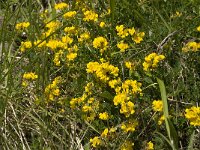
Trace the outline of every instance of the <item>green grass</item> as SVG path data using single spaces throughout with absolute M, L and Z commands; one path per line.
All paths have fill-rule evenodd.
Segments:
M 182 48 L 190 41 L 200 42 L 200 32 L 196 31 L 200 23 L 200 0 L 170 0 L 166 1 L 160 0 L 115 0 L 105 1 L 87 0 L 76 6 L 75 1 L 65 0 L 70 6 L 70 10 L 77 10 L 77 15 L 72 19 L 63 19 L 62 15 L 68 11 L 56 12 L 54 8 L 56 1 L 49 1 L 48 8 L 43 8 L 42 1 L 0 0 L 0 134 L 0 150 L 15 149 L 42 149 L 46 150 L 55 149 L 95 149 L 90 140 L 96 136 L 101 138 L 101 144 L 96 149 L 120 149 L 127 140 L 134 144 L 133 149 L 147 149 L 147 142 L 152 141 L 155 150 L 163 149 L 168 150 L 200 149 L 200 137 L 199 126 L 192 126 L 185 116 L 185 109 L 200 105 L 200 70 L 199 51 L 183 53 Z M 87 73 L 87 64 L 94 61 L 101 63 L 100 58 L 104 58 L 104 60 L 119 69 L 118 76 L 121 80 L 121 84 L 127 80 L 135 80 L 141 83 L 142 94 L 130 94 L 130 102 L 134 103 L 134 113 L 127 117 L 120 111 L 121 105 L 114 105 L 113 100 L 117 94 L 114 89 L 109 86 L 108 81 L 104 82 L 95 73 Z M 68 35 L 75 41 L 68 47 L 72 48 L 75 44 L 78 48 L 77 57 L 72 61 L 67 61 L 66 55 L 70 54 L 70 50 L 66 48 L 58 48 L 53 50 L 47 46 L 37 47 L 44 41 L 48 42 L 52 39 L 60 40 L 65 35 L 64 28 L 73 25 L 78 33 Z M 116 26 L 122 24 L 127 28 L 135 28 L 136 32 L 144 32 L 145 36 L 141 43 L 137 44 L 129 36 L 123 39 L 117 35 Z M 167 57 L 152 71 L 145 72 L 142 65 L 146 56 L 154 52 Z M 91 90 L 92 94 L 82 102 L 77 103 L 75 109 L 70 108 L 70 100 L 80 97 L 86 92 L 84 88 L 89 81 L 95 83 Z M 93 40 L 100 35 L 108 40 L 108 49 L 102 54 L 93 46 Z M 54 96 L 53 100 L 49 100 L 48 96 L 51 92 L 46 92 L 48 85 L 52 84 L 57 76 L 62 76 L 62 81 L 54 87 L 59 90 L 59 94 Z M 83 21 L 84 14 L 82 9 L 85 5 L 88 10 L 94 10 L 99 16 L 98 22 L 89 22 Z M 28 87 L 22 86 L 23 76 L 25 72 L 34 72 L 38 75 L 37 79 L 28 82 Z M 139 122 L 134 131 L 126 133 L 121 129 L 122 123 L 127 123 L 131 120 Z M 47 30 L 46 24 L 59 20 L 62 24 L 46 37 L 41 38 Z M 91 105 L 96 116 L 94 120 L 88 121 L 84 116 L 93 112 L 83 112 L 84 104 Z M 21 53 L 21 43 L 28 40 L 34 43 L 37 39 L 42 39 L 39 43 Z M 152 102 L 159 99 L 163 101 L 163 112 L 156 112 L 152 108 Z M 30 22 L 30 26 L 22 31 L 16 30 L 15 25 L 21 22 Z M 86 32 L 90 33 L 90 38 L 83 44 L 78 40 L 80 34 Z M 120 51 L 117 45 L 122 40 L 130 46 L 124 53 Z M 113 133 L 109 132 L 108 136 L 103 138 L 101 134 L 105 128 L 111 128 L 116 126 L 117 130 Z M 64 52 L 59 58 L 61 65 L 57 67 L 54 62 L 55 55 L 60 49 Z M 103 112 L 108 112 L 109 120 L 102 120 L 97 116 Z M 126 60 L 134 63 L 134 70 L 129 70 L 125 65 Z M 46 20 L 40 16 L 44 9 L 48 10 Z M 158 120 L 163 114 L 166 120 L 158 126 Z M 106 74 L 110 80 L 115 78 L 108 70 Z M 104 28 L 98 27 L 101 20 L 107 24 Z M 88 103 L 89 97 L 94 97 L 94 102 Z M 102 16 L 100 15 L 107 13 L 109 7 L 111 14 Z M 180 12 L 181 16 L 176 16 L 176 12 Z

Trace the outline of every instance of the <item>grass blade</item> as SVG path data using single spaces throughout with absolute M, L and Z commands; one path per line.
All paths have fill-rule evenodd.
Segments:
M 187 150 L 193 150 L 193 148 L 195 137 L 195 129 L 190 137 L 190 139 Z
M 115 9 L 115 0 L 110 0 L 110 4 L 111 14 L 111 19 L 112 25 L 114 23 L 114 19 Z
M 166 91 L 165 86 L 163 81 L 158 78 L 157 77 L 157 82 L 158 82 L 161 94 L 161 96 L 163 103 L 163 111 L 165 119 L 165 123 L 167 131 L 168 136 L 170 140 L 171 145 L 173 149 L 173 150 L 177 150 L 178 148 L 178 140 L 177 133 L 172 123 L 169 118 L 168 104 L 167 99 Z

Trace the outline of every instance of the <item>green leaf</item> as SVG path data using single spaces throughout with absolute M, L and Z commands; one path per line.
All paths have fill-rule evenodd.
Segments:
M 169 118 L 167 118 L 168 123 L 170 131 L 170 137 L 171 135 L 170 139 L 173 140 L 173 144 L 175 149 L 178 149 L 178 138 L 176 130 L 173 124 Z
M 101 96 L 99 97 L 105 98 L 109 100 L 113 100 L 114 97 L 113 96 L 110 92 L 106 91 L 105 91 L 99 95 Z
M 190 137 L 190 139 L 187 150 L 193 150 L 193 147 L 195 139 L 195 129 Z
M 173 150 L 177 150 L 178 148 L 178 140 L 177 133 L 172 123 L 169 118 L 168 105 L 166 91 L 166 89 L 163 81 L 158 78 L 157 77 L 157 82 L 158 82 L 161 94 L 161 96 L 163 103 L 163 110 L 164 114 L 165 122 L 166 127 L 168 136 L 170 140 L 171 145 Z
M 169 140 L 168 140 L 166 136 L 165 136 L 161 133 L 157 131 L 155 133 L 159 135 L 171 146 L 171 144 Z
M 161 96 L 163 103 L 163 110 L 165 118 L 168 118 L 169 116 L 168 110 L 168 106 L 166 92 L 165 86 L 163 81 L 158 78 L 157 77 L 157 82 L 158 82 L 161 94 Z

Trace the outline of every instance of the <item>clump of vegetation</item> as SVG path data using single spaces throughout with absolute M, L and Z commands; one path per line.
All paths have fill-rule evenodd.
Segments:
M 150 1 L 146 0 L 126 1 L 115 1 L 67 0 L 63 2 L 50 1 L 44 8 L 41 1 L 27 2 L 14 1 L 0 2 L 3 19 L 1 26 L 1 39 L 0 59 L 1 65 L 0 84 L 0 124 L 1 128 L 0 145 L 3 149 L 119 149 L 123 150 L 142 149 L 148 150 L 159 149 L 200 149 L 199 143 L 200 109 L 199 105 L 200 93 L 199 54 L 200 47 L 199 36 L 200 30 L 198 1 L 173 1 Z

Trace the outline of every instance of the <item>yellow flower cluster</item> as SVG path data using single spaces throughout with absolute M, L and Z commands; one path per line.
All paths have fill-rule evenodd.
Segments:
M 196 107 L 194 106 L 190 108 L 185 110 L 185 117 L 189 120 L 191 125 L 196 126 L 200 126 L 200 107 Z
M 129 30 L 124 28 L 124 25 L 118 25 L 120 26 L 116 26 L 117 34 L 119 37 L 124 38 L 129 35 Z M 132 31 L 133 32 L 135 32 L 134 27 Z
M 141 40 L 142 42 L 145 35 L 145 33 L 144 32 L 140 32 L 135 34 L 134 35 L 132 39 L 136 44 L 142 43 L 141 42 Z
M 64 51 L 60 50 L 59 51 L 55 53 L 53 62 L 54 62 L 56 66 L 60 66 L 60 58 L 63 54 L 63 52 Z
M 66 44 L 61 41 L 52 39 L 50 40 L 46 43 L 46 47 L 50 48 L 53 52 L 54 51 L 57 49 L 62 48 L 60 49 L 65 49 L 66 48 Z
M 57 10 L 62 10 L 68 7 L 69 5 L 66 3 L 62 2 L 62 3 L 55 4 L 54 8 Z
M 70 11 L 66 13 L 62 16 L 67 19 L 75 17 L 75 15 L 78 13 L 75 11 Z
M 143 38 L 145 34 L 144 32 L 136 32 L 135 28 L 134 27 L 130 28 L 125 29 L 127 28 L 124 27 L 124 25 L 118 25 L 120 26 L 116 26 L 117 34 L 119 37 L 124 38 L 130 35 L 132 38 L 132 39 L 136 44 L 141 43 L 142 40 L 143 42 Z
M 45 89 L 45 93 L 47 100 L 53 101 L 54 100 L 56 99 L 54 98 L 60 95 L 60 91 L 58 85 L 62 82 L 62 78 L 59 76 L 60 77 L 56 77 L 51 84 L 48 85 Z
M 59 21 L 55 20 L 57 21 L 52 21 L 47 23 L 45 26 L 48 30 L 44 33 L 45 37 L 49 36 L 50 34 L 56 31 L 56 29 L 58 29 L 59 28 L 61 24 L 60 21 Z
M 129 46 L 126 42 L 125 44 L 124 41 L 121 41 L 121 42 L 117 44 L 117 46 L 120 50 L 120 52 L 125 52 L 125 50 L 129 48 Z
M 39 40 L 35 40 L 37 41 L 34 41 L 34 45 L 38 47 L 38 48 L 42 48 L 42 47 L 46 46 L 46 41 Z
M 93 43 L 93 47 L 97 49 L 100 49 L 101 55 L 106 49 L 107 51 L 108 43 L 107 41 L 106 38 L 102 37 L 98 37 L 94 39 Z
M 150 140 L 147 144 L 146 150 L 154 150 L 154 145 Z
M 87 21 L 87 22 L 91 21 L 95 21 L 95 23 L 98 19 L 98 13 L 97 15 L 94 11 L 90 10 L 88 10 L 84 12 L 84 16 L 83 21 Z
M 30 72 L 28 73 L 24 73 L 23 78 L 23 79 L 30 80 L 34 80 L 38 78 L 38 75 L 34 74 L 36 73 Z
M 77 53 L 78 49 L 77 45 L 72 46 L 74 47 L 68 48 L 68 53 L 66 57 L 67 59 L 67 61 L 72 61 L 77 57 Z
M 90 144 L 91 142 L 92 147 L 96 147 L 102 143 L 101 139 L 100 138 L 96 136 L 97 137 L 95 137 L 92 139 L 90 139 Z
M 28 22 L 20 22 L 22 23 L 17 23 L 15 27 L 17 30 L 22 30 L 29 27 L 30 25 L 30 23 Z
M 20 51 L 23 52 L 27 49 L 29 49 L 33 46 L 32 45 L 31 41 L 27 41 L 23 42 L 24 41 L 21 42 Z
M 117 128 L 115 127 L 113 127 L 109 129 L 107 128 L 106 127 L 102 133 L 101 132 L 101 137 L 104 138 L 108 137 L 109 134 L 109 139 L 111 135 L 115 132 L 116 132 Z
M 162 112 L 163 110 L 163 104 L 162 100 L 154 100 L 152 103 L 152 107 L 154 111 Z
M 118 67 L 115 67 L 107 62 L 103 63 L 99 64 L 101 63 L 95 62 L 89 62 L 87 65 L 87 70 L 86 68 L 87 73 L 94 73 L 97 77 L 98 78 L 102 81 L 105 82 L 110 80 L 112 76 L 114 78 L 118 76 L 119 71 Z
M 119 77 L 118 79 L 110 80 L 108 83 L 108 84 L 111 88 L 115 89 L 116 85 L 120 84 L 121 83 L 121 79 Z
M 89 38 L 90 40 L 90 33 L 89 32 L 85 32 L 81 34 L 80 33 L 80 37 L 78 39 L 79 42 L 83 42 L 88 40 Z
M 104 112 L 99 114 L 99 119 L 104 120 L 108 120 L 109 118 L 109 116 L 107 112 Z
M 141 87 L 141 83 L 140 83 L 135 80 L 125 80 L 124 84 L 123 82 L 122 85 L 122 93 L 130 94 L 134 95 L 138 93 L 141 93 L 142 92 Z
M 121 125 L 121 129 L 126 133 L 130 132 L 134 132 L 136 127 L 138 124 L 139 123 L 135 120 L 130 120 L 127 122 L 123 122 Z
M 81 97 L 77 98 L 73 98 L 70 102 L 70 106 L 73 110 L 76 106 L 76 104 L 80 104 L 84 103 L 84 102 L 88 96 L 90 96 L 92 93 L 92 88 L 94 87 L 94 83 L 93 82 L 89 82 L 85 87 L 85 92 Z M 92 104 L 94 102 L 94 98 L 90 98 L 88 101 L 89 104 Z M 87 108 L 89 107 L 84 107 Z M 86 110 L 88 109 L 83 109 Z
M 101 133 L 101 137 L 107 137 L 107 136 L 109 132 L 108 128 L 104 129 L 105 130 Z
M 149 55 L 145 57 L 145 62 L 143 64 L 143 69 L 144 71 L 148 71 L 156 68 L 157 67 L 159 62 L 165 59 L 165 56 L 163 55 L 159 55 L 155 53 L 153 53 L 149 54 Z
M 134 70 L 135 68 L 134 63 L 130 62 L 131 61 L 126 61 L 125 64 L 126 68 L 128 68 L 130 70 Z
M 188 42 L 182 49 L 183 52 L 187 52 L 191 51 L 195 52 L 200 50 L 200 43 L 199 43 L 192 41 L 193 42 Z
M 129 117 L 132 113 L 133 115 L 135 111 L 134 108 L 134 103 L 130 101 L 131 96 L 134 96 L 139 93 L 141 94 L 142 91 L 140 87 L 141 87 L 141 83 L 138 83 L 135 79 L 134 81 L 132 80 L 126 80 L 125 82 L 124 80 L 124 84 L 123 82 L 121 87 L 119 87 L 119 86 L 115 88 L 116 94 L 113 100 L 115 106 L 119 105 L 119 103 L 121 107 L 120 112 L 121 113 L 125 115 L 127 117 Z
M 22 86 L 26 86 L 24 87 L 28 86 L 28 81 L 34 80 L 38 78 L 38 74 L 37 76 L 36 74 L 32 72 L 27 72 L 29 73 L 24 73 L 23 75 Z
M 77 29 L 73 26 L 69 26 L 71 27 L 65 27 L 64 30 L 67 34 L 68 35 L 76 35 L 78 33 Z
M 85 89 L 84 94 L 80 97 L 71 99 L 70 103 L 70 107 L 73 109 L 77 106 L 81 106 L 81 109 L 83 113 L 82 117 L 84 117 L 82 118 L 88 121 L 91 121 L 95 119 L 97 110 L 98 110 L 99 105 L 99 101 L 96 101 L 94 97 L 92 97 L 92 89 L 94 88 L 94 84 L 91 82 L 89 82 L 85 87 Z
M 157 123 L 159 124 L 157 125 L 161 125 L 165 119 L 164 115 L 163 114 L 163 104 L 162 100 L 154 100 L 152 103 L 152 105 L 153 111 L 157 112 L 161 112 L 157 115 L 159 115 L 159 118 Z

